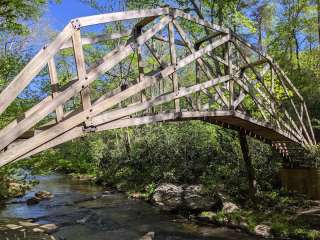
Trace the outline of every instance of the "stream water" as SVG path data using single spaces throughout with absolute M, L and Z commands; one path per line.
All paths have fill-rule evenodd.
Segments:
M 226 240 L 256 239 L 248 235 L 225 228 L 216 228 L 209 226 L 199 226 L 175 215 L 168 214 L 161 212 L 156 208 L 145 202 L 138 200 L 128 199 L 124 194 L 106 192 L 103 188 L 87 182 L 75 180 L 67 176 L 59 175 L 53 175 L 49 176 L 40 176 L 36 178 L 41 182 L 36 186 L 22 198 L 14 199 L 9 200 L 6 205 L 0 209 L 0 220 L 10 221 L 10 219 L 31 219 L 42 224 L 49 223 L 54 223 L 59 226 L 59 230 L 53 234 L 56 239 L 67 240 L 130 240 L 139 239 L 148 232 L 154 232 L 156 240 L 177 240 L 184 239 L 203 240 L 207 239 Z M 54 194 L 54 198 L 40 202 L 39 204 L 29 206 L 23 201 L 34 195 L 34 193 L 41 190 L 49 191 Z M 92 196 L 103 196 L 93 200 Z M 6 238 L 0 236 L 1 240 Z

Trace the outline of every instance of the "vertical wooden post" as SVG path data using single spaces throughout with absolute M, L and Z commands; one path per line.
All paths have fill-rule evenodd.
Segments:
M 86 81 L 87 79 L 87 74 L 85 64 L 83 49 L 82 45 L 80 29 L 77 29 L 73 35 L 72 38 L 74 53 L 76 64 L 78 77 L 78 81 Z M 81 96 L 82 104 L 83 109 L 86 110 L 90 108 L 91 107 L 90 88 L 89 86 L 85 86 L 81 92 L 80 91 Z M 88 126 L 92 125 L 90 119 L 86 119 L 88 120 L 84 123 Z
M 274 80 L 274 71 L 272 65 L 270 65 L 271 73 L 271 92 L 274 93 L 274 89 L 275 85 Z
M 303 105 L 304 107 L 307 120 L 309 126 L 309 130 L 311 133 L 313 143 L 316 144 L 316 141 L 314 133 L 312 128 L 312 124 L 310 118 L 307 108 L 306 104 L 303 100 Z
M 250 158 L 248 145 L 245 132 L 242 130 L 239 131 L 239 136 L 240 144 L 242 152 L 245 165 L 247 173 L 248 184 L 249 190 L 249 196 L 251 200 L 255 203 L 256 189 L 256 182 L 254 169 L 253 167 L 251 158 Z
M 300 117 L 301 121 L 300 119 L 300 123 L 302 122 L 303 124 L 304 115 L 304 111 L 303 104 L 301 101 L 300 106 L 300 116 L 297 117 Z M 303 128 L 301 124 L 300 125 L 300 127 L 299 129 L 301 136 L 303 132 Z
M 48 62 L 48 66 L 50 79 L 51 83 L 52 97 L 54 99 L 58 93 L 58 79 L 56 67 L 55 63 L 54 58 L 51 58 Z M 63 107 L 64 106 L 60 105 L 56 108 L 55 113 L 56 111 L 56 122 L 60 122 L 63 118 L 64 113 L 63 112 Z
M 235 110 L 234 103 L 234 80 L 231 78 L 229 81 L 229 92 L 230 96 L 229 101 L 229 108 L 232 112 L 233 111 Z M 227 42 L 227 52 L 228 52 L 226 56 L 227 56 L 228 68 L 228 73 L 231 77 L 233 74 L 233 69 L 231 56 L 232 54 L 231 43 L 229 42 Z
M 159 95 L 162 95 L 165 91 L 164 79 L 161 78 L 159 81 Z M 163 66 L 162 62 L 163 63 L 161 58 L 160 56 L 158 57 L 160 66 L 163 67 Z M 152 48 L 155 49 L 155 53 L 156 52 L 155 43 L 154 45 L 154 40 L 152 40 Z M 163 105 L 161 104 L 159 108 L 159 109 L 162 113 L 163 109 Z
M 275 78 L 274 71 L 271 65 L 270 64 L 271 74 L 271 94 L 274 94 L 275 82 Z M 274 101 L 271 101 L 271 106 L 273 111 L 275 111 L 275 105 Z
M 199 74 L 200 70 L 199 72 L 200 68 L 199 70 L 200 67 L 198 62 L 196 60 L 196 70 L 195 68 L 196 74 L 196 84 L 200 83 L 200 78 Z M 195 93 L 196 95 L 196 104 L 197 110 L 200 110 L 201 108 L 200 93 L 201 92 L 197 92 Z M 199 49 L 199 45 L 196 45 L 195 48 L 196 51 L 200 50 Z
M 168 25 L 169 39 L 170 48 L 171 64 L 175 66 L 177 65 L 177 60 L 175 42 L 175 37 L 174 26 L 172 21 L 170 21 Z M 170 76 L 172 76 L 173 82 L 173 91 L 178 91 L 179 87 L 178 86 L 178 82 L 177 73 L 175 72 Z M 180 112 L 180 101 L 179 99 L 175 99 L 175 110 L 176 112 Z
M 144 79 L 144 70 L 142 56 L 142 46 L 138 46 L 137 50 L 138 66 L 139 78 L 139 82 L 143 81 Z M 141 102 L 147 101 L 146 100 L 146 96 L 145 91 L 142 91 L 141 94 Z M 141 27 L 137 27 L 135 33 L 137 38 L 141 33 Z

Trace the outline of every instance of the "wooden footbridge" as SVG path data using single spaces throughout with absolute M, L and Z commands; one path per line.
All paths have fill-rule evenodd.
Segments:
M 73 19 L 52 42 L 41 49 L 36 55 L 0 94 L 0 114 L 5 115 L 9 105 L 21 96 L 22 91 L 35 79 L 47 79 L 51 90 L 44 99 L 37 103 L 23 114 L 17 113 L 19 117 L 0 130 L 0 166 L 25 158 L 63 143 L 90 133 L 157 122 L 188 120 L 197 119 L 240 131 L 269 143 L 285 156 L 296 155 L 302 149 L 316 143 L 306 105 L 302 97 L 286 75 L 270 56 L 260 51 L 227 28 L 213 24 L 177 9 L 163 8 L 112 13 Z M 63 80 L 59 61 L 64 52 L 73 52 L 66 62 L 75 65 L 68 81 Z M 104 26 L 104 34 L 94 35 L 88 33 L 87 28 L 99 24 Z M 97 55 L 103 56 L 96 61 Z

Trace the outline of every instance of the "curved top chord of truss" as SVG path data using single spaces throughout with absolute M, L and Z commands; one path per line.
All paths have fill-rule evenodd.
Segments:
M 62 143 L 92 132 L 162 121 L 171 121 L 196 119 L 244 131 L 248 134 L 271 143 L 284 155 L 288 155 L 288 143 L 305 147 L 316 144 L 306 105 L 302 97 L 286 75 L 270 56 L 260 52 L 251 45 L 228 29 L 211 23 L 188 14 L 180 10 L 166 7 L 162 8 L 112 13 L 78 18 L 71 21 L 51 43 L 39 51 L 36 55 L 0 94 L 0 114 L 4 113 L 7 108 L 41 71 L 47 71 L 52 88 L 51 94 L 24 113 L 24 117 L 10 123 L 0 131 L 0 166 L 22 159 Z M 75 77 L 63 86 L 59 79 L 60 71 L 55 62 L 63 49 L 71 49 L 73 53 L 73 60 L 67 60 L 75 65 Z M 118 30 L 95 36 L 80 34 L 83 28 L 97 24 L 121 26 Z M 87 44 L 99 51 L 108 51 L 100 61 L 92 62 Z M 96 87 L 98 79 L 105 87 Z

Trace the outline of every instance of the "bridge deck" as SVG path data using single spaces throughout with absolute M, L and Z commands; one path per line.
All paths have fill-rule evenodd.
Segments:
M 253 133 L 253 134 L 265 139 L 272 141 L 291 141 L 296 142 L 296 140 L 287 133 L 286 133 L 279 129 L 277 129 L 269 124 L 258 121 L 243 114 L 239 113 L 235 113 L 229 116 L 213 117 L 212 119 L 216 120 L 222 123 L 228 124 L 232 126 L 237 128 L 244 129 L 248 132 Z
M 276 128 L 269 123 L 262 122 L 252 118 L 247 115 L 237 111 L 220 111 L 190 111 L 174 112 L 160 113 L 155 115 L 151 115 L 142 117 L 136 117 L 123 119 L 113 122 L 108 123 L 100 126 L 97 126 L 97 130 L 100 131 L 117 128 L 146 124 L 155 122 L 168 121 L 202 120 L 210 123 L 237 130 L 243 129 L 249 134 L 258 138 L 268 140 L 272 142 L 299 142 L 288 133 Z

